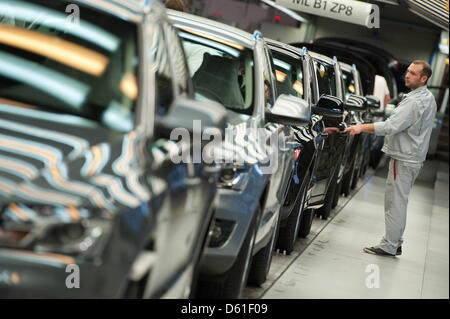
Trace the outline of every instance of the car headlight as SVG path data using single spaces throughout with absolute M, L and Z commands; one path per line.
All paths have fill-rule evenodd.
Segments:
M 215 219 L 214 222 L 213 227 L 210 233 L 210 241 L 208 247 L 215 248 L 223 246 L 230 237 L 230 236 L 234 229 L 236 224 L 236 222 L 227 220 Z
M 33 250 L 37 252 L 50 253 L 57 253 L 69 255 L 83 255 L 87 257 L 91 257 L 98 256 L 103 249 L 110 235 L 113 224 L 112 215 L 100 214 L 92 214 L 86 209 L 63 208 L 59 207 L 28 205 L 11 203 L 0 211 L 0 247 Z
M 221 172 L 217 186 L 219 188 L 223 188 L 236 190 L 240 190 L 244 189 L 247 184 L 249 175 L 250 165 L 246 164 L 221 164 Z

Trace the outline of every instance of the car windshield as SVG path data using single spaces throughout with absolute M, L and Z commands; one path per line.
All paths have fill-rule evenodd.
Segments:
M 336 81 L 335 70 L 333 65 L 325 62 L 324 61 L 314 60 L 315 67 L 317 76 L 319 91 L 319 95 L 327 94 L 325 95 L 337 96 L 336 87 Z
M 47 112 L 70 114 L 99 122 L 122 131 L 133 129 L 134 112 L 138 94 L 137 73 L 138 67 L 136 25 L 121 20 L 115 17 L 81 5 L 75 5 L 68 1 L 50 1 L 43 0 L 15 1 L 0 1 L 0 106 L 5 105 L 36 109 Z
M 272 54 L 275 67 L 276 71 L 277 89 L 279 94 L 283 94 L 292 95 L 300 98 L 305 99 L 303 65 L 301 60 L 280 53 L 276 51 L 272 50 Z
M 253 51 L 245 48 L 242 45 L 233 43 L 229 41 L 223 41 L 219 38 L 186 31 L 180 29 L 179 34 L 184 48 L 190 74 L 193 80 L 195 95 L 196 99 L 202 100 L 206 99 L 219 102 L 227 108 L 237 112 L 251 115 L 253 111 L 254 71 Z
M 350 70 L 344 69 L 342 69 L 342 76 L 344 84 L 345 94 L 346 99 L 352 94 L 356 94 L 355 82 L 353 74 Z

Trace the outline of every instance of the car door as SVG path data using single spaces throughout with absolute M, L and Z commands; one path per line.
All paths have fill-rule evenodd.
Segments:
M 271 131 L 271 134 L 278 134 L 278 170 L 274 174 L 271 181 L 278 191 L 277 191 L 276 196 L 278 203 L 282 203 L 284 200 L 289 182 L 292 176 L 294 165 L 294 156 L 295 148 L 292 146 L 295 141 L 294 135 L 292 130 L 289 126 L 271 123 L 267 123 L 265 127 Z M 264 43 L 265 73 L 267 77 L 265 84 L 269 86 L 269 102 L 265 105 L 270 109 L 273 105 L 278 95 L 276 83 L 276 71 L 273 62 L 273 58 L 268 47 Z
M 336 168 L 336 164 L 340 158 L 342 150 L 338 150 L 339 142 L 338 144 L 339 134 L 323 134 L 325 141 L 319 157 L 315 172 L 314 178 L 316 183 L 312 191 L 310 205 L 312 206 L 316 203 L 321 203 L 326 195 L 327 190 Z M 335 96 L 337 96 L 336 72 L 333 64 L 314 58 L 313 59 L 313 66 L 317 81 L 317 91 L 320 96 L 325 94 Z M 339 127 L 341 121 L 329 119 L 324 119 L 325 126 L 330 127 Z
M 154 135 L 154 142 L 148 147 L 154 159 L 151 169 L 151 174 L 156 189 L 163 189 L 166 184 L 164 196 L 160 197 L 160 204 L 163 208 L 157 218 L 158 227 L 154 239 L 154 249 L 157 255 L 158 263 L 151 271 L 150 284 L 146 292 L 146 296 L 153 297 L 167 296 L 172 297 L 186 297 L 199 255 L 204 245 L 205 237 L 211 218 L 211 211 L 210 207 L 215 194 L 215 179 L 204 171 L 202 163 L 174 161 L 174 155 L 179 154 L 181 149 L 191 150 L 192 143 L 182 140 L 177 143 L 161 132 L 155 126 Z M 153 53 L 153 65 L 156 94 L 154 114 L 155 118 L 162 118 L 167 115 L 173 102 L 180 97 L 192 96 L 191 86 L 184 56 L 177 35 L 169 24 L 165 22 L 153 25 L 153 35 L 150 46 Z M 179 288 L 180 292 L 168 291 L 172 288 Z M 185 282 L 180 284 L 177 279 Z
M 270 239 L 269 234 L 276 230 L 279 215 L 278 215 L 280 204 L 285 193 L 285 189 L 282 189 L 284 180 L 285 169 L 287 154 L 286 141 L 287 139 L 285 127 L 282 125 L 269 122 L 264 124 L 266 140 L 270 145 L 270 166 L 265 173 L 270 177 L 268 192 L 266 194 L 266 198 L 263 198 L 264 203 L 263 213 L 255 242 L 258 249 L 265 245 L 265 241 Z M 269 109 L 274 105 L 277 94 L 276 88 L 274 80 L 275 76 L 272 65 L 271 57 L 267 54 L 267 49 L 261 37 L 257 42 L 257 50 L 262 64 L 264 96 L 264 110 Z

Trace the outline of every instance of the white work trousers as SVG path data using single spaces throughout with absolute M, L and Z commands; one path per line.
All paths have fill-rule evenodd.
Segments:
M 395 254 L 398 247 L 402 246 L 403 240 L 403 235 L 406 224 L 408 198 L 411 189 L 422 167 L 422 164 L 413 164 L 397 160 L 391 158 L 389 165 L 389 173 L 386 181 L 385 198 L 385 235 L 382 239 L 378 247 L 391 254 Z

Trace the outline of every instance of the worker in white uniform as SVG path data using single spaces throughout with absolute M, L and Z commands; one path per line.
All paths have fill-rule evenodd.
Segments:
M 384 111 L 387 104 L 389 103 L 390 99 L 390 94 L 388 86 L 386 80 L 383 76 L 379 75 L 375 75 L 375 82 L 374 87 L 373 96 L 378 97 L 380 101 L 380 106 L 379 111 Z
M 373 133 L 385 137 L 385 141 L 382 150 L 390 158 L 389 171 L 386 183 L 385 196 L 385 235 L 378 246 L 363 248 L 366 253 L 384 256 L 392 256 L 401 255 L 402 251 L 403 235 L 405 229 L 408 199 L 411 188 L 421 169 L 427 153 L 434 120 L 437 108 L 434 96 L 427 88 L 427 82 L 432 73 L 431 67 L 426 61 L 416 60 L 409 65 L 405 78 L 405 85 L 412 90 L 395 109 L 391 116 L 386 121 L 369 124 L 350 126 L 344 131 L 349 131 L 352 136 L 363 132 Z

